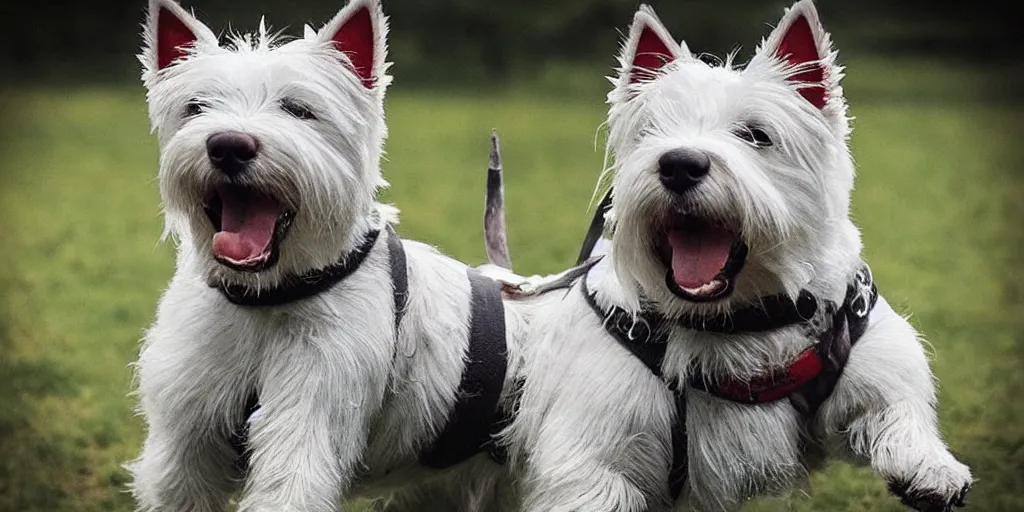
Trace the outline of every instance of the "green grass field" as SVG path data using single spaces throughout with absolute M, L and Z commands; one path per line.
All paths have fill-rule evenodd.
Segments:
M 135 456 L 143 436 L 142 422 L 133 415 L 129 364 L 135 357 L 140 336 L 173 269 L 173 247 L 158 244 L 162 226 L 155 179 L 157 152 L 146 121 L 143 89 L 135 85 L 122 88 L 18 89 L 4 91 L 0 105 L 0 364 L 0 511 L 130 511 L 121 463 Z M 970 500 L 973 511 L 1024 511 L 1024 282 L 1018 273 L 1024 183 L 1012 145 L 1024 107 L 1016 103 L 988 104 L 980 100 L 979 78 L 971 72 L 929 64 L 910 70 L 880 61 L 850 67 L 847 88 L 856 122 L 852 148 L 860 170 L 853 206 L 881 292 L 928 336 L 940 387 L 942 429 L 955 452 L 973 467 L 978 480 Z M 393 185 L 384 195 L 403 209 L 401 235 L 426 241 L 471 264 L 483 262 L 481 216 L 489 129 L 500 128 L 506 172 L 511 251 L 520 272 L 556 272 L 573 260 L 590 214 L 587 205 L 603 160 L 594 138 L 605 111 L 599 74 L 577 90 L 558 85 L 566 72 L 538 80 L 536 86 L 490 93 L 458 94 L 396 87 L 387 102 L 391 132 L 384 172 Z M 870 471 L 837 464 L 813 478 L 808 492 L 752 504 L 752 510 L 901 510 Z

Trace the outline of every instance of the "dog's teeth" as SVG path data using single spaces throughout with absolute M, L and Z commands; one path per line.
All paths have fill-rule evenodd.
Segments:
M 700 296 L 707 296 L 718 292 L 726 284 L 720 280 L 714 280 L 695 288 L 689 288 L 683 287 L 683 290 L 693 295 Z

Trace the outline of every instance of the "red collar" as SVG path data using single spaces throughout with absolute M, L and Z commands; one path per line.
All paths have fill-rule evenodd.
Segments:
M 835 309 L 827 303 L 825 314 L 831 314 L 831 320 L 824 331 L 814 334 L 817 343 L 799 354 L 785 367 L 771 374 L 742 380 L 732 378 L 712 379 L 696 374 L 690 379 L 691 385 L 725 399 L 741 403 L 753 404 L 773 401 L 788 397 L 799 408 L 809 411 L 816 410 L 831 392 L 841 374 L 853 345 L 866 331 L 870 312 L 876 304 L 878 294 L 868 267 L 863 265 L 849 285 L 842 307 Z
M 729 378 L 721 380 L 716 383 L 708 383 L 704 389 L 723 398 L 742 403 L 760 403 L 778 400 L 787 396 L 796 391 L 819 375 L 824 366 L 816 345 L 801 353 L 783 369 L 773 374 L 760 376 L 744 381 Z

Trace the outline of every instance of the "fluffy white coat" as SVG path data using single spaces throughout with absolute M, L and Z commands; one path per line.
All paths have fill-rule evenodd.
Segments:
M 330 290 L 308 299 L 276 307 L 244 307 L 229 303 L 213 285 L 232 284 L 263 292 L 287 277 L 330 265 L 356 248 L 365 232 L 396 220 L 396 210 L 374 202 L 377 190 L 385 184 L 378 166 L 386 133 L 382 98 L 388 82 L 385 41 L 387 22 L 377 0 L 353 0 L 319 31 L 305 27 L 305 37 L 286 42 L 268 33 L 262 22 L 258 34 L 235 36 L 223 47 L 211 30 L 171 0 L 151 0 L 142 56 L 150 116 L 160 147 L 159 186 L 165 210 L 167 234 L 177 241 L 176 270 L 143 342 L 136 368 L 140 409 L 148 430 L 140 456 L 128 465 L 139 511 L 218 511 L 240 490 L 239 511 L 334 511 L 344 499 L 371 498 L 387 510 L 492 510 L 509 500 L 510 481 L 503 467 L 481 454 L 453 468 L 436 472 L 417 464 L 417 458 L 444 425 L 455 401 L 467 347 L 470 292 L 465 266 L 420 243 L 404 241 L 408 265 L 408 306 L 400 329 L 396 330 L 386 236 L 383 232 L 359 269 Z M 259 153 L 246 172 L 231 179 L 271 195 L 297 213 L 274 266 L 258 272 L 237 271 L 217 262 L 210 253 L 214 229 L 202 208 L 210 190 L 229 179 L 210 164 L 205 143 L 212 134 L 228 130 L 247 133 L 259 140 Z M 246 399 L 256 390 L 262 407 L 251 422 L 247 445 L 250 458 L 248 473 L 242 474 L 230 440 L 244 428 Z M 518 361 L 519 312 L 507 310 L 509 361 Z M 345 45 L 349 33 L 371 36 L 369 55 L 353 55 Z M 312 114 L 304 119 L 289 111 L 285 104 L 299 103 Z M 354 61 L 373 63 L 357 77 Z M 188 44 L 175 47 L 183 33 Z M 515 370 L 508 371 L 509 391 Z

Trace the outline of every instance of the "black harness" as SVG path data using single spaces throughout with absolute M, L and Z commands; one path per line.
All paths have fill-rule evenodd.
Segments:
M 838 306 L 832 301 L 818 298 L 806 290 L 800 292 L 796 300 L 783 295 L 764 297 L 755 305 L 723 315 L 696 318 L 666 319 L 646 307 L 637 317 L 618 307 L 606 310 L 599 305 L 587 287 L 586 274 L 580 281 L 580 288 L 588 304 L 602 320 L 606 331 L 656 375 L 662 377 L 662 362 L 666 351 L 669 332 L 673 327 L 718 333 L 765 332 L 793 325 L 803 325 L 808 336 L 816 340 L 814 345 L 799 355 L 785 368 L 773 374 L 742 382 L 694 374 L 688 381 L 689 385 L 722 398 L 742 403 L 762 403 L 787 398 L 805 418 L 811 419 L 834 389 L 848 358 L 852 346 L 866 331 L 870 312 L 876 304 L 878 295 L 869 267 L 864 263 L 849 283 L 844 301 Z M 678 382 L 671 382 L 678 412 L 672 431 L 673 458 L 669 486 L 674 499 L 680 495 L 687 477 L 687 434 L 685 426 L 685 395 Z
M 420 462 L 426 466 L 438 469 L 452 466 L 469 458 L 483 450 L 487 450 L 496 461 L 503 462 L 506 455 L 491 437 L 505 421 L 499 410 L 499 403 L 507 368 L 507 355 L 505 321 L 500 286 L 497 282 L 471 268 L 468 272 L 471 288 L 470 341 L 466 356 L 467 361 L 457 393 L 457 401 L 449 416 L 445 429 L 435 440 L 433 446 L 420 456 Z
M 486 450 L 500 463 L 505 459 L 504 452 L 493 441 L 492 436 L 507 420 L 500 410 L 499 403 L 507 366 L 507 354 L 504 311 L 499 284 L 470 268 L 467 272 L 471 288 L 470 333 L 465 366 L 457 393 L 456 403 L 442 431 L 431 446 L 420 455 L 420 463 L 431 468 L 442 469 L 456 464 Z M 215 286 L 229 302 L 240 306 L 253 307 L 277 306 L 312 297 L 331 288 L 356 271 L 375 245 L 381 230 L 372 230 L 365 235 L 362 243 L 340 263 L 285 281 L 280 287 L 256 293 L 242 286 L 232 285 Z M 401 240 L 389 224 L 386 231 L 395 318 L 396 335 L 408 303 L 408 271 L 405 252 Z M 244 472 L 248 467 L 248 420 L 260 409 L 258 393 L 254 390 L 248 398 L 231 443 L 238 457 L 240 469 Z

